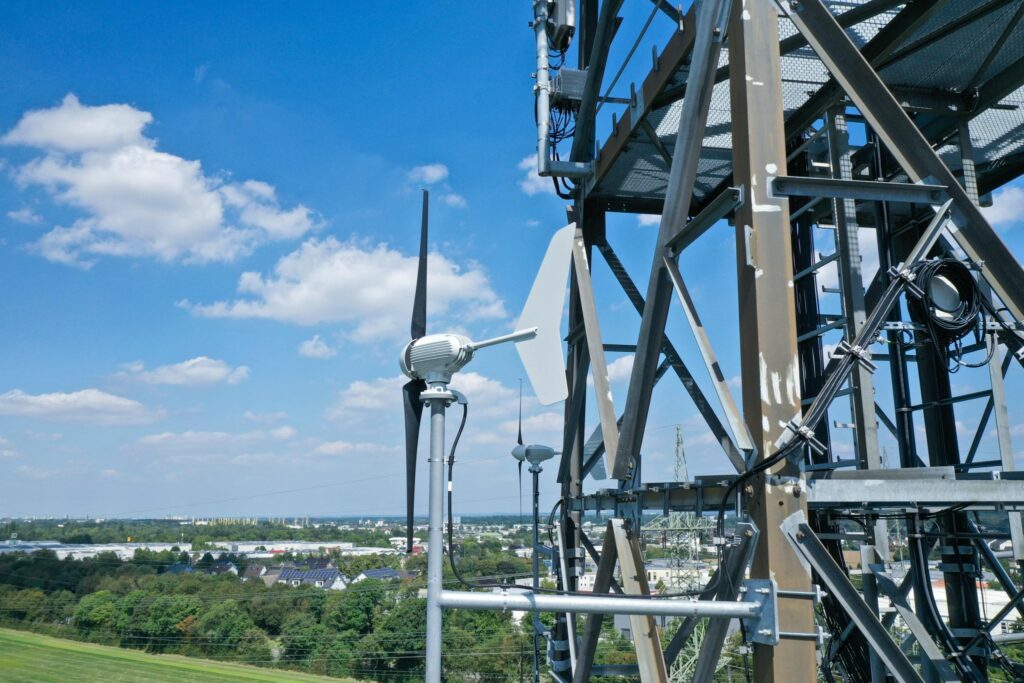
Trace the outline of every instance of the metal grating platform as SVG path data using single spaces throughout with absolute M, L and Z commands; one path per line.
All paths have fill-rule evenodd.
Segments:
M 858 46 L 871 54 L 882 78 L 913 112 L 916 121 L 944 157 L 956 157 L 951 146 L 947 155 L 942 143 L 956 131 L 949 129 L 949 111 L 960 112 L 967 120 L 977 156 L 979 187 L 988 192 L 1024 171 L 1024 159 L 1019 158 L 1024 141 L 1024 22 L 1013 24 L 1024 0 L 950 0 L 906 35 L 890 40 L 909 5 L 895 2 L 834 0 L 826 3 Z M 663 51 L 664 59 L 683 55 L 669 77 L 653 71 L 644 82 L 641 101 L 628 108 L 599 151 L 597 172 L 586 192 L 591 199 L 609 199 L 609 210 L 658 211 L 664 197 L 669 165 L 638 121 L 645 119 L 657 134 L 663 148 L 671 151 L 682 105 L 681 93 L 687 76 L 685 55 L 690 38 L 685 31 L 675 34 Z M 779 18 L 779 31 L 782 47 L 783 104 L 791 142 L 803 137 L 815 112 L 802 110 L 830 104 L 838 98 L 826 68 L 810 48 L 802 44 L 790 20 Z M 728 52 L 722 51 L 718 83 L 714 88 L 694 198 L 695 211 L 726 187 L 731 175 L 731 117 L 727 76 Z M 847 13 L 857 21 L 842 20 Z

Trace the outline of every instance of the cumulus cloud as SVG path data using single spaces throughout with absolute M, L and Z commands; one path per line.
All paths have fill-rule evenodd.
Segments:
M 297 436 L 297 430 L 287 425 L 270 431 L 258 430 L 239 432 L 190 430 L 179 432 L 169 431 L 143 436 L 128 446 L 126 450 L 143 450 L 149 452 L 191 452 L 217 450 L 229 450 L 239 448 L 249 448 L 254 444 L 277 441 L 287 441 Z
M 279 412 L 259 413 L 251 411 L 245 411 L 243 417 L 248 420 L 259 423 L 272 423 L 287 419 L 288 415 L 286 412 Z
M 4 437 L 0 436 L 0 460 L 18 458 L 20 455 L 15 448 L 12 442 Z
M 634 361 L 634 356 L 631 354 L 619 357 L 607 365 L 609 380 L 613 382 L 627 380 L 630 378 Z
M 201 356 L 178 363 L 161 366 L 147 371 L 143 363 L 135 362 L 124 365 L 124 370 L 118 376 L 134 379 L 149 384 L 183 386 L 205 386 L 223 383 L 234 385 L 248 378 L 250 371 L 247 366 L 233 367 L 224 361 Z
M 241 275 L 237 289 L 244 298 L 207 304 L 194 304 L 186 300 L 178 303 L 197 315 L 214 318 L 260 318 L 305 325 L 329 323 L 348 323 L 352 325 L 350 337 L 363 341 L 406 334 L 412 304 L 417 268 L 417 257 L 404 255 L 383 244 L 367 248 L 353 242 L 341 242 L 330 236 L 325 239 L 309 239 L 297 250 L 279 259 L 271 275 L 248 271 Z M 434 253 L 429 256 L 428 314 L 442 317 L 456 309 L 458 322 L 500 318 L 506 315 L 503 303 L 491 287 L 488 277 L 480 267 L 462 268 L 441 254 Z
M 271 437 L 278 440 L 290 440 L 299 434 L 295 428 L 286 425 L 272 430 L 269 432 Z
M 446 165 L 439 163 L 433 163 L 415 167 L 408 172 L 408 177 L 411 182 L 432 185 L 444 181 L 449 176 L 449 170 Z
M 462 196 L 456 193 L 453 192 L 442 195 L 441 200 L 447 206 L 454 208 L 466 208 L 468 204 L 467 200 Z
M 314 452 L 321 455 L 335 456 L 354 455 L 376 455 L 396 452 L 397 448 L 393 446 L 389 446 L 368 442 L 331 441 L 322 443 L 315 448 Z
M 523 159 L 518 165 L 518 169 L 524 172 L 524 177 L 520 178 L 519 185 L 520 189 L 528 195 L 532 196 L 540 194 L 546 194 L 555 195 L 554 186 L 550 178 L 543 178 L 537 172 L 537 159 L 536 155 L 532 154 Z
M 15 471 L 20 475 L 32 479 L 41 480 L 49 478 L 59 473 L 59 470 L 41 468 L 28 465 L 21 465 Z
M 335 402 L 327 411 L 328 418 L 341 421 L 351 420 L 362 421 L 370 414 L 394 414 L 401 406 L 401 387 L 410 380 L 402 374 L 392 377 L 380 378 L 370 381 L 356 380 L 339 393 Z M 473 415 L 477 417 L 504 417 L 517 412 L 518 390 L 506 386 L 499 381 L 471 371 L 464 371 L 457 374 L 452 382 L 452 387 L 465 394 L 470 401 Z M 524 397 L 524 407 L 531 409 L 536 403 L 532 397 Z
M 8 211 L 6 215 L 11 219 L 17 222 L 29 225 L 38 224 L 42 222 L 42 217 L 37 214 L 29 207 L 24 207 L 17 210 Z
M 655 214 L 637 214 L 638 224 L 641 226 L 656 226 L 660 225 L 661 215 Z
M 1011 186 L 1000 189 L 994 193 L 992 207 L 982 207 L 982 212 L 992 225 L 997 228 L 1007 228 L 1020 223 L 1024 218 L 1024 188 L 1017 186 Z
M 299 354 L 307 358 L 322 359 L 330 358 L 336 355 L 336 350 L 322 340 L 319 333 L 312 338 L 301 342 L 298 348 Z
M 81 422 L 104 425 L 125 425 L 149 423 L 160 417 L 162 412 L 148 410 L 139 402 L 91 388 L 67 393 L 59 392 L 33 395 L 20 390 L 13 390 L 0 394 L 0 415 L 5 415 L 63 421 Z
M 126 104 L 84 105 L 71 93 L 57 107 L 26 112 L 16 126 L 0 138 L 4 144 L 26 146 L 39 150 L 41 154 L 16 170 L 15 177 L 22 186 L 36 185 L 45 189 L 57 203 L 78 209 L 83 215 L 69 226 L 56 226 L 38 241 L 36 248 L 47 260 L 89 268 L 100 256 L 144 257 L 197 263 L 233 261 L 266 241 L 298 238 L 317 227 L 318 221 L 311 210 L 301 204 L 289 209 L 282 208 L 271 185 L 258 181 L 231 182 L 225 175 L 207 175 L 199 162 L 157 150 L 157 140 L 146 136 L 144 130 L 153 120 L 152 114 Z

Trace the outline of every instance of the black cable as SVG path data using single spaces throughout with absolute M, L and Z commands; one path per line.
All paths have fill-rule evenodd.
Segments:
M 977 368 L 986 365 L 994 355 L 994 345 L 989 350 L 988 357 L 979 364 L 971 364 L 963 361 L 961 340 L 973 331 L 979 344 L 984 333 L 983 329 L 979 332 L 978 321 L 984 305 L 974 277 L 969 268 L 963 261 L 953 258 L 939 258 L 917 263 L 911 270 L 914 276 L 914 283 L 921 293 L 921 297 L 908 297 L 908 308 L 913 318 L 923 323 L 939 355 L 945 362 L 950 372 L 955 372 L 962 366 Z M 954 309 L 950 310 L 938 304 L 932 296 L 934 282 L 941 279 L 959 295 L 959 301 Z
M 448 456 L 447 493 L 447 516 L 448 524 L 447 535 L 448 539 L 447 550 L 449 561 L 453 574 L 460 584 L 470 589 L 485 588 L 505 588 L 509 585 L 499 582 L 487 582 L 471 583 L 462 576 L 455 561 L 453 535 L 454 520 L 453 513 L 453 471 L 457 447 L 467 421 L 468 413 L 468 403 L 463 403 L 463 412 L 459 428 L 454 439 Z

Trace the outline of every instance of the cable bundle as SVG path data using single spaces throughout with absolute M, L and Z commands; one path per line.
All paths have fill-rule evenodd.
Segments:
M 975 280 L 968 266 L 958 259 L 945 258 L 922 262 L 913 269 L 915 277 L 914 283 L 922 292 L 921 298 L 908 297 L 908 305 L 912 318 L 924 324 L 939 354 L 949 363 L 951 357 L 953 362 L 950 371 L 955 371 L 959 366 L 978 367 L 988 362 L 990 358 L 977 365 L 972 365 L 962 361 L 961 340 L 974 330 L 978 342 L 982 337 L 978 325 L 978 320 L 984 304 Z M 951 307 L 950 302 L 936 301 L 936 292 L 944 289 L 954 289 L 959 301 Z

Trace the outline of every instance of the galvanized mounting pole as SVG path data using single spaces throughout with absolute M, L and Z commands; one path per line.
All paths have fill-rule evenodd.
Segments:
M 729 35 L 731 105 L 733 114 L 733 165 L 735 182 L 748 189 L 736 214 L 740 343 L 744 415 L 761 459 L 772 454 L 785 425 L 801 414 L 800 378 L 798 369 L 791 238 L 788 200 L 770 196 L 771 177 L 787 174 L 777 13 L 770 0 L 734 3 Z M 780 589 L 810 591 L 810 578 L 779 528 L 784 518 L 806 508 L 805 498 L 795 489 L 770 484 L 764 476 L 752 479 L 750 513 L 761 531 L 750 576 L 777 579 Z M 815 644 L 810 641 L 785 639 L 776 647 L 757 645 L 754 652 L 755 681 L 779 683 L 816 680 Z M 788 632 L 813 632 L 813 606 L 807 601 L 781 599 L 779 603 L 779 628 Z M 800 474 L 793 465 L 786 464 L 770 473 L 785 476 Z
M 539 520 L 539 476 L 542 470 L 539 464 L 531 464 L 530 471 L 532 475 L 533 493 L 533 518 L 532 541 L 532 562 L 533 568 L 532 585 L 534 589 L 539 588 Z M 533 683 L 539 683 L 540 662 L 539 655 L 539 633 L 537 628 L 538 622 L 534 615 L 533 626 Z
M 443 587 L 443 521 L 444 517 L 443 506 L 445 486 L 444 470 L 445 444 L 445 409 L 455 396 L 446 390 L 430 388 L 422 394 L 425 403 L 429 403 L 431 414 L 431 423 L 429 469 L 429 494 L 427 596 L 426 644 L 425 653 L 425 683 L 441 683 L 442 642 L 442 609 L 440 598 Z

